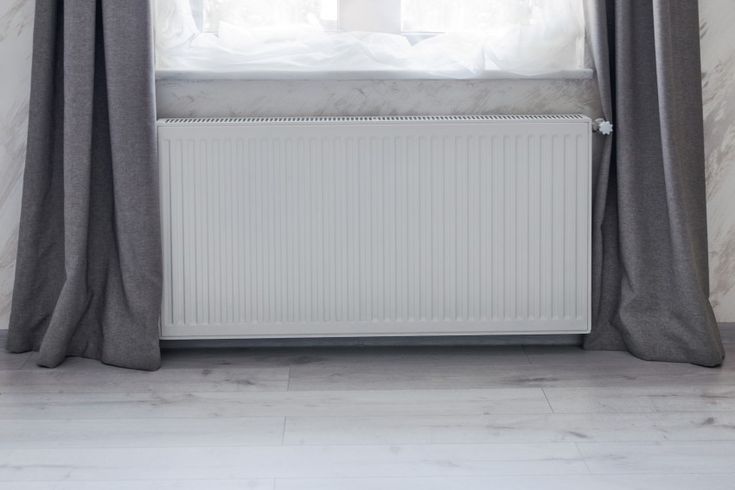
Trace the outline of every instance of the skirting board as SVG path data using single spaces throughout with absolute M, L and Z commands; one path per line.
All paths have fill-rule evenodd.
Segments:
M 424 346 L 465 346 L 469 345 L 482 346 L 569 346 L 582 345 L 583 335 L 569 334 L 571 335 L 531 335 L 445 336 L 392 337 L 332 338 L 265 339 L 207 340 L 165 340 L 160 343 L 164 349 L 209 348 L 256 347 L 336 347 L 405 346 L 409 347 Z M 721 333 L 723 341 L 735 343 L 735 322 L 731 323 L 720 323 Z
M 507 346 L 530 345 L 581 345 L 583 335 L 572 334 L 568 335 L 506 335 L 468 336 L 443 336 L 367 337 L 313 338 L 257 339 L 241 339 L 225 340 L 221 339 L 183 340 L 161 340 L 162 349 L 211 348 L 224 348 L 241 347 L 253 348 L 262 347 L 266 348 L 283 347 L 295 348 L 302 347 L 399 347 L 436 346 Z
M 522 345 L 581 345 L 583 335 L 520 335 L 513 336 L 405 337 L 337 338 L 311 339 L 251 339 L 229 340 L 173 340 L 161 341 L 162 349 L 212 348 L 257 347 L 316 347 L 333 346 L 337 347 L 356 346 L 446 346 L 475 345 L 491 346 Z M 729 343 L 735 343 L 735 322 L 722 322 L 720 326 L 723 341 Z M 4 347 L 7 336 L 7 330 L 0 329 L 0 344 Z

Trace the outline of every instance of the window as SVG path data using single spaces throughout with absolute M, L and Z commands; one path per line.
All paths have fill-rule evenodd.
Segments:
M 534 75 L 582 69 L 584 65 L 584 18 L 582 0 L 155 0 L 157 68 L 161 71 L 249 74 L 278 73 L 284 76 L 320 73 L 384 74 L 402 76 L 472 78 L 500 72 Z

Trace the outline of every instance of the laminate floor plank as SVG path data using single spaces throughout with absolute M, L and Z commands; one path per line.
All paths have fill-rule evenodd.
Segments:
M 160 370 L 153 372 L 127 370 L 98 365 L 97 369 L 68 369 L 64 367 L 53 370 L 42 368 L 0 371 L 0 393 L 122 393 L 133 392 L 176 393 L 222 391 L 286 391 L 289 381 L 289 367 L 195 369 Z
M 181 447 L 281 445 L 284 426 L 284 417 L 247 417 L 242 418 L 213 418 L 103 419 L 68 419 L 64 420 L 42 419 L 15 419 L 11 422 L 0 420 L 0 448 L 7 449 L 99 448 L 139 447 Z
M 372 417 L 287 417 L 284 438 L 284 444 L 342 445 L 361 444 L 409 444 L 530 443 L 606 441 L 610 442 L 621 441 L 643 442 L 676 440 L 685 441 L 735 441 L 735 412 L 681 412 L 677 413 L 649 413 L 635 414 L 621 413 L 559 414 L 497 414 L 490 416 L 394 416 Z
M 333 366 L 337 367 L 350 366 L 357 368 L 385 363 L 389 364 L 398 363 L 403 366 L 414 366 L 418 368 L 438 364 L 448 367 L 460 366 L 491 367 L 528 365 L 529 361 L 522 346 L 450 346 L 446 347 L 428 346 L 379 347 L 373 346 L 349 346 L 351 347 L 269 348 L 222 348 L 204 349 L 200 348 L 169 350 L 163 351 L 162 364 L 163 369 L 237 367 L 260 367 Z
M 637 386 L 645 388 L 662 384 L 686 386 L 698 385 L 723 385 L 734 382 L 735 370 L 727 368 L 709 369 L 683 364 L 661 363 L 642 363 L 635 359 L 629 365 L 623 362 L 597 365 L 588 361 L 579 365 L 571 363 L 561 363 L 556 365 L 532 364 L 516 366 L 511 368 L 464 365 L 446 365 L 439 361 L 426 366 L 417 367 L 404 365 L 398 359 L 379 363 L 356 366 L 348 365 L 307 365 L 291 367 L 289 390 L 371 390 L 440 389 L 480 389 L 504 387 L 539 387 L 543 388 L 588 387 L 624 387 Z
M 709 368 L 683 363 L 657 362 L 646 361 L 638 358 L 629 353 L 620 351 L 600 351 L 586 350 L 579 346 L 534 346 L 523 346 L 530 364 L 548 366 L 570 366 L 600 368 L 604 367 L 619 368 L 635 368 L 642 374 L 661 367 L 668 369 L 675 369 L 679 372 L 702 372 L 731 371 L 735 370 L 735 360 L 725 358 L 722 368 Z
M 79 480 L 106 480 L 110 481 L 176 479 L 180 480 L 302 478 L 385 477 L 445 477 L 513 475 L 590 474 L 576 445 L 571 443 L 552 444 L 439 445 L 395 446 L 282 446 L 184 448 L 18 449 L 4 454 L 0 466 L 0 481 Z
M 732 490 L 735 473 L 714 475 L 706 474 L 672 475 L 663 474 L 655 475 L 565 475 L 541 476 L 509 476 L 474 478 L 365 478 L 343 479 L 276 479 L 275 490 L 452 490 L 456 489 L 469 490 L 691 490 L 696 489 L 719 490 Z
M 487 390 L 437 390 L 314 392 L 270 392 L 264 391 L 242 392 L 164 393 L 0 393 L 0 419 L 63 419 L 80 418 L 85 419 L 205 417 L 286 416 L 290 415 L 313 416 L 400 415 L 484 415 L 496 413 L 551 413 L 543 390 L 536 388 L 502 388 Z
M 0 372 L 8 370 L 17 370 L 22 368 L 30 358 L 30 353 L 13 354 L 9 353 L 4 350 L 4 339 L 0 338 Z
M 668 441 L 655 443 L 577 443 L 591 474 L 622 474 L 641 473 L 676 474 L 697 473 L 708 474 L 731 473 L 735 464 L 735 442 L 724 441 L 691 442 L 683 441 Z M 695 488 L 707 488 L 699 485 Z
M 272 479 L 242 480 L 225 480 L 213 479 L 211 480 L 159 480 L 107 481 L 76 481 L 54 482 L 50 481 L 0 482 L 0 490 L 274 490 L 276 482 Z
M 626 413 L 735 411 L 735 374 L 730 382 L 707 386 L 682 386 L 678 384 L 641 387 L 635 386 L 612 389 L 604 387 L 592 388 L 543 388 L 554 413 Z

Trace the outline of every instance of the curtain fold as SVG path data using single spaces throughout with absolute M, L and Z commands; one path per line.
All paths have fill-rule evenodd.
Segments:
M 80 0 L 65 2 L 38 0 L 36 4 L 30 115 L 17 264 L 7 348 L 10 352 L 39 351 L 38 365 L 56 367 L 68 356 L 90 357 L 115 366 L 151 370 L 160 367 L 158 323 L 161 297 L 161 251 L 155 135 L 154 74 L 149 0 Z
M 705 182 L 698 10 L 698 1 L 687 0 L 587 0 L 592 51 L 605 117 L 615 122 L 615 136 L 604 141 L 603 156 L 596 175 L 593 221 L 593 329 L 584 342 L 587 349 L 627 350 L 641 359 L 692 363 L 705 366 L 719 366 L 725 357 L 715 317 L 709 302 Z
M 158 324 L 161 296 L 161 251 L 155 137 L 154 77 L 149 0 L 82 0 L 63 2 L 38 0 L 36 8 L 29 131 L 17 265 L 7 349 L 13 352 L 39 350 L 38 365 L 53 367 L 69 356 L 91 357 L 116 366 L 155 370 L 159 365 Z M 698 6 L 693 0 L 586 0 L 590 35 L 604 115 L 616 124 L 615 136 L 604 141 L 594 188 L 593 221 L 593 331 L 584 341 L 587 349 L 626 350 L 643 359 L 720 366 L 725 354 L 709 299 Z

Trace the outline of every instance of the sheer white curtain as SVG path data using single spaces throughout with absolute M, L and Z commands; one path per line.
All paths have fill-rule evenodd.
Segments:
M 582 0 L 156 0 L 156 50 L 158 71 L 171 71 L 245 74 L 263 72 L 279 72 L 285 75 L 326 72 L 394 72 L 453 78 L 472 78 L 499 71 L 528 75 L 535 75 L 583 68 L 585 27 Z

